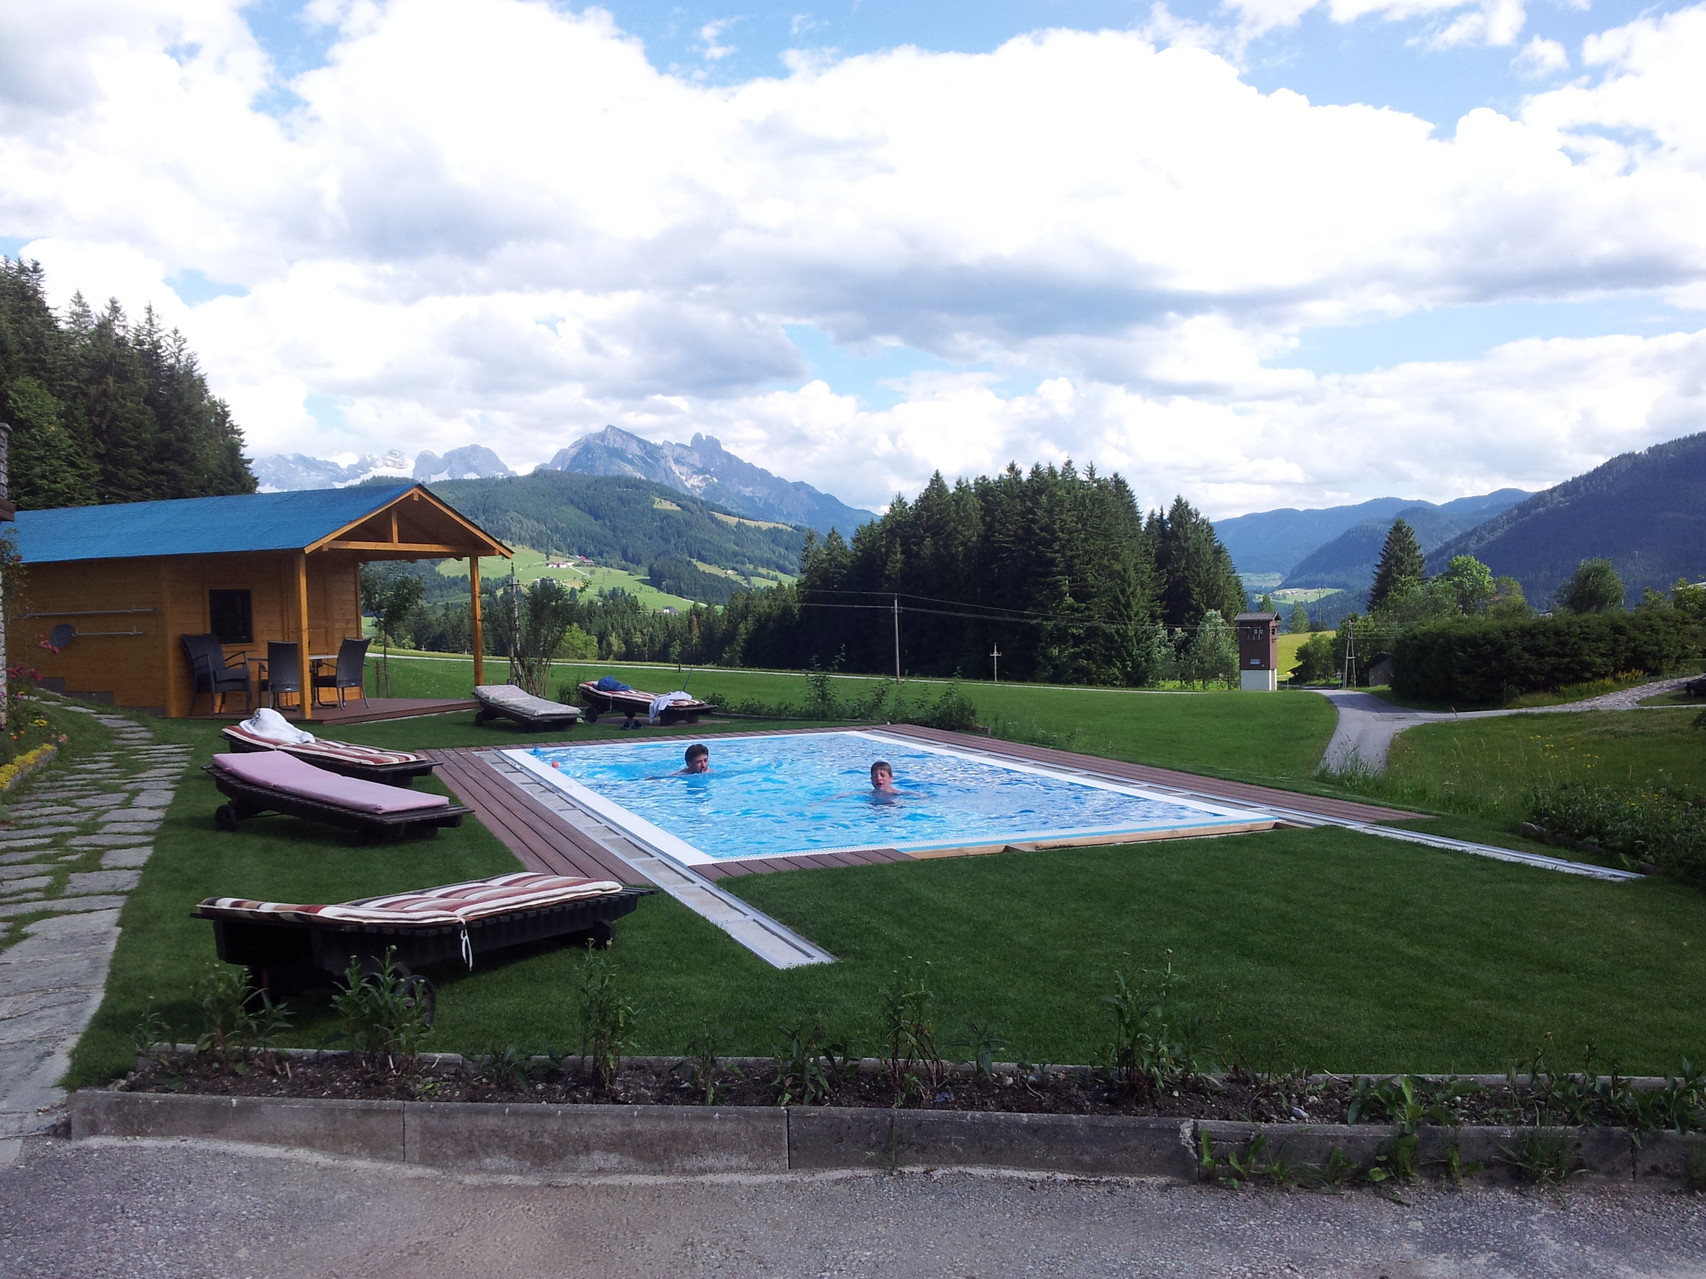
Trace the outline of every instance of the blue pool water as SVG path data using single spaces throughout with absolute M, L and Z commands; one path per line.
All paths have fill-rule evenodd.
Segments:
M 708 739 L 712 769 L 704 775 L 681 775 L 684 738 L 583 747 L 512 750 L 505 754 L 642 841 L 687 863 L 867 848 L 890 848 L 914 852 L 1004 843 L 1134 836 L 1270 820 L 1265 814 L 1148 794 L 1137 788 L 851 731 Z M 899 797 L 884 801 L 869 789 L 869 765 L 879 757 L 893 764 Z

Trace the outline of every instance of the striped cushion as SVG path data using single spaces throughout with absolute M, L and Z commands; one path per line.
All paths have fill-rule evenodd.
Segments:
M 424 756 L 408 752 L 390 752 L 367 746 L 324 739 L 317 739 L 303 743 L 289 743 L 267 738 L 251 731 L 242 723 L 222 728 L 222 734 L 235 742 L 279 750 L 311 761 L 318 758 L 371 766 L 411 763 L 425 760 Z
M 335 774 L 280 751 L 251 753 L 225 753 L 212 756 L 212 765 L 251 784 L 357 812 L 379 815 L 403 814 L 448 806 L 448 798 Z
M 531 872 L 517 872 L 496 877 L 330 905 L 305 905 L 219 897 L 202 900 L 195 912 L 200 915 L 265 920 L 375 924 L 398 927 L 462 924 L 493 915 L 552 906 L 576 900 L 620 892 L 620 883 Z

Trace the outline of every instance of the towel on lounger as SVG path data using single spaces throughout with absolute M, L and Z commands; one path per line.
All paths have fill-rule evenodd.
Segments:
M 241 725 L 252 735 L 266 740 L 298 745 L 311 743 L 316 740 L 314 735 L 291 724 L 273 708 L 260 707 Z
M 649 723 L 657 723 L 663 712 L 670 706 L 674 704 L 691 704 L 695 699 L 685 691 L 678 691 L 662 694 L 654 698 L 650 704 L 649 713 Z

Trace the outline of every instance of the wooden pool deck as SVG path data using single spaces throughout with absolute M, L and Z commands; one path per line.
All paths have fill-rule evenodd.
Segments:
M 600 842 L 506 780 L 483 756 L 503 746 L 442 748 L 431 752 L 440 762 L 439 776 L 528 870 L 636 882 L 635 868 L 610 853 Z M 888 726 L 876 731 L 925 743 L 952 745 L 958 749 L 1162 788 L 1196 797 L 1333 821 L 1375 824 L 1418 819 L 1422 814 L 1373 805 L 1314 796 L 971 735 L 907 726 Z M 717 862 L 692 868 L 706 879 L 718 880 L 739 875 L 912 860 L 907 854 L 892 849 Z M 600 742 L 566 740 L 546 745 L 598 750 Z M 714 740 L 750 734 L 719 732 Z

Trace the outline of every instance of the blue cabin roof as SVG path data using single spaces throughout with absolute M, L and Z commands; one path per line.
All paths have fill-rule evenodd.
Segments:
M 299 550 L 390 505 L 417 485 L 369 486 L 20 511 L 14 525 L 16 545 L 25 564 L 163 556 Z

